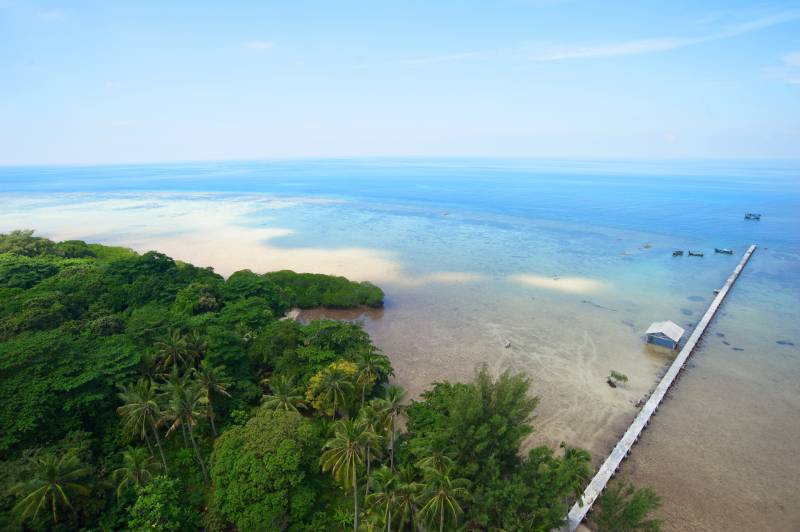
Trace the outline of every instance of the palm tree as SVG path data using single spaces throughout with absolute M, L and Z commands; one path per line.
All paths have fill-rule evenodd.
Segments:
M 385 366 L 385 357 L 382 356 L 372 351 L 366 351 L 359 354 L 356 361 L 358 366 L 357 383 L 361 388 L 361 401 L 360 405 L 363 407 L 365 401 L 366 389 L 375 382 L 379 375 L 378 370 Z
M 409 466 L 398 467 L 396 475 L 397 481 L 394 502 L 394 513 L 397 518 L 397 530 L 404 530 L 407 524 L 413 524 L 416 516 L 417 504 L 423 485 L 415 481 L 415 472 L 413 468 Z
M 90 489 L 78 481 L 90 473 L 90 469 L 83 466 L 75 455 L 71 453 L 66 453 L 60 456 L 48 454 L 32 457 L 31 462 L 34 467 L 30 479 L 15 486 L 14 490 L 21 498 L 14 507 L 14 511 L 18 513 L 21 519 L 36 518 L 42 509 L 49 507 L 51 511 L 54 523 L 58 522 L 59 507 L 72 508 L 70 497 L 74 494 L 85 496 L 90 495 Z
M 583 450 L 572 447 L 562 441 L 560 448 L 564 449 L 564 455 L 563 459 L 559 461 L 556 472 L 556 481 L 561 487 L 561 492 L 565 494 L 567 498 L 574 497 L 580 500 L 583 488 L 591 473 L 590 467 L 591 457 L 589 453 Z
M 164 340 L 157 342 L 156 346 L 162 357 L 162 367 L 167 368 L 172 365 L 173 370 L 177 370 L 179 366 L 185 363 L 185 359 L 187 352 L 187 343 L 185 338 L 178 329 L 171 329 L 168 336 Z
M 149 482 L 157 472 L 154 470 L 159 467 L 143 448 L 135 448 L 129 446 L 122 454 L 123 466 L 114 470 L 112 474 L 112 478 L 117 484 L 117 498 L 128 486 L 141 486 Z
M 210 364 L 208 360 L 203 360 L 200 364 L 200 369 L 196 371 L 197 378 L 203 387 L 205 391 L 207 399 L 207 416 L 211 423 L 213 436 L 217 437 L 217 432 L 215 424 L 215 413 L 213 408 L 212 399 L 213 395 L 217 394 L 231 397 L 227 390 L 231 383 L 225 374 L 225 366 L 216 367 Z
M 320 461 L 323 472 L 331 471 L 335 479 L 346 489 L 352 486 L 354 502 L 354 532 L 358 530 L 358 468 L 363 463 L 365 450 L 371 435 L 362 421 L 348 419 L 335 422 L 334 437 L 326 442 Z
M 138 366 L 138 370 L 141 376 L 141 377 L 151 379 L 149 380 L 154 380 L 162 375 L 159 369 L 159 360 L 157 355 L 150 351 L 146 351 L 141 357 Z
M 160 454 L 165 473 L 168 470 L 157 426 L 161 419 L 162 415 L 155 386 L 153 386 L 150 380 L 142 378 L 134 384 L 122 386 L 118 396 L 123 403 L 117 410 L 118 414 L 125 419 L 124 428 L 130 435 L 138 435 L 146 440 L 148 427 L 151 430 Z
M 394 512 L 395 500 L 395 496 L 398 484 L 398 480 L 392 472 L 384 466 L 375 472 L 374 476 L 376 488 L 375 492 L 366 496 L 366 502 L 369 508 L 377 510 L 383 523 L 385 523 L 387 532 L 391 532 L 392 513 Z
M 348 396 L 353 388 L 353 384 L 350 380 L 349 376 L 341 370 L 335 368 L 330 371 L 327 371 L 320 382 L 318 388 L 322 394 L 324 402 L 332 405 L 332 410 L 331 419 L 335 418 L 338 406 L 346 404 Z
M 396 418 L 404 413 L 406 407 L 403 403 L 405 399 L 406 393 L 403 389 L 397 386 L 389 386 L 386 390 L 385 395 L 380 404 L 383 411 L 388 417 L 390 437 L 389 436 L 390 466 L 391 470 L 394 471 L 394 455 L 396 436 Z
M 366 428 L 373 436 L 369 439 L 365 454 L 366 469 L 365 498 L 369 496 L 371 474 L 372 450 L 379 450 L 382 438 L 378 432 L 380 427 L 385 426 L 385 414 L 377 409 L 371 404 L 361 408 L 359 412 L 359 418 L 364 424 Z
M 432 469 L 439 471 L 443 471 L 451 469 L 454 465 L 453 459 L 444 452 L 435 450 L 429 448 L 425 457 L 419 460 L 416 464 L 421 470 Z
M 261 401 L 263 406 L 271 410 L 281 410 L 298 412 L 300 408 L 304 408 L 305 404 L 303 397 L 291 378 L 284 375 L 278 375 L 266 381 L 270 388 L 271 394 L 263 396 Z
M 438 522 L 439 531 L 443 532 L 446 519 L 456 521 L 459 515 L 463 512 L 458 500 L 467 500 L 470 495 L 466 488 L 469 484 L 466 479 L 453 479 L 450 474 L 451 470 L 440 471 L 435 469 L 426 469 L 425 474 L 425 481 L 426 487 L 421 499 L 426 502 L 418 513 L 420 517 L 431 524 Z
M 177 367 L 173 367 L 168 377 L 166 377 L 166 382 L 161 386 L 166 403 L 169 404 L 172 398 L 183 393 L 184 388 L 190 384 L 192 375 L 188 373 L 181 374 Z M 181 431 L 184 444 L 187 449 L 190 445 L 185 425 L 181 425 Z M 162 422 L 172 421 L 170 413 L 171 412 L 162 412 Z
M 198 362 L 205 358 L 208 350 L 208 344 L 198 330 L 192 330 L 190 334 L 184 338 L 186 359 L 192 367 L 196 367 Z
M 166 419 L 171 423 L 167 431 L 167 436 L 178 427 L 188 430 L 188 434 L 204 479 L 208 485 L 209 479 L 205 464 L 194 437 L 193 427 L 197 425 L 199 420 L 207 414 L 207 398 L 202 383 L 191 381 L 173 387 L 168 406 Z

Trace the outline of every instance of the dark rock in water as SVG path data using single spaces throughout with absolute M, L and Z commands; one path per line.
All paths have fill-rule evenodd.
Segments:
M 610 387 L 614 388 L 617 388 L 617 384 L 610 378 L 607 379 L 607 383 Z
M 727 341 L 726 341 L 721 342 L 725 345 L 730 346 L 730 343 Z
M 694 313 L 690 309 L 682 308 L 681 307 L 680 311 L 683 315 L 688 316 L 692 316 Z
M 778 340 L 777 339 L 776 344 L 784 346 L 794 346 L 796 345 L 792 342 L 787 340 Z
M 721 338 L 726 336 L 724 335 L 726 334 L 719 332 L 718 332 L 717 331 L 716 336 Z
M 744 349 L 739 347 L 733 347 L 733 350 L 736 351 L 744 351 Z
M 705 298 L 701 296 L 695 295 L 693 296 L 689 296 L 687 299 L 690 301 L 697 302 L 701 302 L 705 301 Z

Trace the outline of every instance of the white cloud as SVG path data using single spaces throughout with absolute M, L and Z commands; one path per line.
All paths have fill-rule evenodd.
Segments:
M 557 45 L 531 50 L 526 46 L 519 46 L 505 50 L 463 52 L 408 59 L 399 63 L 409 65 L 426 65 L 468 60 L 492 55 L 498 57 L 521 57 L 540 62 L 631 56 L 668 51 L 687 47 L 703 43 L 727 39 L 759 31 L 780 24 L 800 20 L 800 11 L 789 11 L 755 19 L 723 28 L 716 32 L 690 37 L 677 37 L 673 36 L 639 39 L 612 43 L 590 44 L 571 44 Z
M 800 11 L 791 11 L 756 19 L 728 27 L 716 32 L 704 35 L 692 37 L 668 37 L 644 39 L 597 45 L 570 45 L 552 48 L 532 57 L 537 61 L 551 61 L 637 55 L 678 49 L 703 43 L 731 38 L 762 30 L 777 25 L 800 19 Z
M 259 50 L 269 50 L 273 48 L 273 43 L 269 41 L 259 40 L 253 40 L 245 43 L 245 47 L 252 49 Z

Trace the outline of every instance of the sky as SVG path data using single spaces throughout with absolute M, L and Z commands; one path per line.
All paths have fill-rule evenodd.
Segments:
M 377 156 L 490 156 L 605 158 L 800 158 L 800 2 L 686 1 L 477 0 L 311 1 L 99 1 L 41 2 L 0 0 L 0 165 L 81 164 L 164 161 Z

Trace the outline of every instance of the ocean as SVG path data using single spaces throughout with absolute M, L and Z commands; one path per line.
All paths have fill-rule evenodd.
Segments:
M 655 384 L 672 357 L 645 347 L 643 333 L 652 321 L 672 320 L 690 331 L 751 242 L 759 246 L 683 376 L 623 468 L 623 474 L 663 495 L 667 530 L 749 530 L 800 530 L 800 506 L 794 487 L 799 476 L 800 409 L 800 161 L 658 161 L 465 159 L 356 159 L 186 163 L 79 167 L 0 167 L 0 231 L 26 227 L 56 239 L 75 238 L 160 252 L 228 274 L 241 268 L 263 271 L 285 268 L 342 275 L 379 284 L 388 294 L 383 311 L 324 315 L 362 320 L 378 346 L 392 358 L 399 383 L 416 395 L 437 379 L 469 379 L 477 366 L 525 372 L 541 400 L 529 445 L 566 443 L 586 448 L 599 463 L 636 413 L 635 405 Z M 627 385 L 612 390 L 605 381 L 612 369 L 630 377 Z M 676 249 L 704 252 L 704 257 L 671 256 Z M 745 212 L 762 213 L 761 221 L 744 220 Z M 714 247 L 734 249 L 734 255 L 714 254 Z

